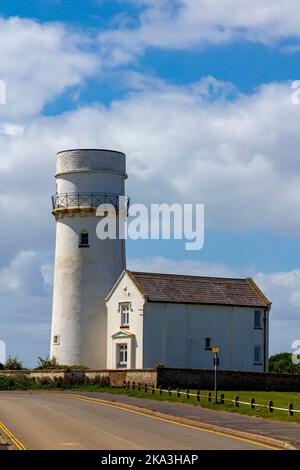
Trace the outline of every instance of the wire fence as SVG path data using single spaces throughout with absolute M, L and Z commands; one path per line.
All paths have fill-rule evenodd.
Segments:
M 178 398 L 185 397 L 187 400 L 194 396 L 199 403 L 203 398 L 209 403 L 215 402 L 213 392 L 208 392 L 205 394 L 198 390 L 194 393 L 188 389 L 184 390 L 180 389 L 171 389 L 171 386 L 167 389 L 153 385 L 150 386 L 144 383 L 126 382 L 124 380 L 123 388 L 130 390 L 135 390 L 146 393 L 150 392 L 153 396 L 157 391 L 159 395 L 168 394 L 169 398 L 174 394 Z M 293 403 L 289 404 L 288 408 L 278 407 L 274 406 L 273 400 L 268 401 L 268 404 L 264 404 L 256 403 L 255 398 L 251 398 L 250 402 L 243 401 L 239 399 L 239 396 L 236 396 L 232 399 L 226 399 L 224 393 L 220 393 L 216 403 L 223 404 L 229 403 L 234 405 L 234 407 L 238 408 L 242 405 L 249 406 L 253 410 L 260 409 L 258 408 L 267 409 L 271 414 L 275 411 L 287 411 L 289 416 L 294 416 L 294 414 L 300 413 L 300 410 L 294 409 Z

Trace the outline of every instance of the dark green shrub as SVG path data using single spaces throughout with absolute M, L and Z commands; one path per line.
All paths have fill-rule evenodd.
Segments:
M 269 371 L 271 372 L 284 373 L 292 373 L 299 374 L 300 372 L 300 364 L 297 365 L 292 363 L 292 354 L 287 352 L 283 352 L 272 356 L 269 359 Z
M 31 388 L 31 379 L 27 376 L 23 374 L 16 374 L 14 377 L 15 386 L 16 390 L 27 390 Z
M 15 383 L 14 376 L 10 376 L 0 375 L 0 390 L 15 390 Z
M 65 365 L 61 365 L 60 368 L 62 368 L 67 371 L 73 371 L 71 370 L 78 371 L 84 371 L 89 370 L 89 367 L 82 365 L 75 365 L 69 366 Z
M 52 357 L 50 360 L 50 357 L 48 357 L 44 359 L 42 357 L 38 357 L 38 361 L 37 366 L 35 369 L 36 370 L 43 370 L 60 369 L 61 367 L 58 363 L 55 357 Z
M 23 365 L 22 362 L 17 359 L 17 357 L 15 357 L 9 356 L 4 365 L 4 369 L 9 370 L 21 370 L 23 369 Z
M 0 375 L 0 390 L 27 390 L 31 388 L 32 380 L 24 374 L 17 374 L 15 375 L 8 376 L 2 375 Z

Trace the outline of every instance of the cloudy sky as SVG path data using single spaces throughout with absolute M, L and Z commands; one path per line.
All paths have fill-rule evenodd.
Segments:
M 6 341 L 9 354 L 16 355 L 28 365 L 34 365 L 38 355 L 47 356 L 49 348 L 55 224 L 51 212 L 50 196 L 55 190 L 54 173 L 56 152 L 65 148 L 113 148 L 127 153 L 128 174 L 127 192 L 134 202 L 204 202 L 206 214 L 205 247 L 200 252 L 186 252 L 182 241 L 132 241 L 127 243 L 128 267 L 146 270 L 228 276 L 252 276 L 273 302 L 271 326 L 271 352 L 290 351 L 292 341 L 300 338 L 300 215 L 300 106 L 293 97 L 292 81 L 300 79 L 300 6 L 298 0 L 94 0 L 15 0 L 11 2 L 0 0 L 0 79 L 6 83 L 6 105 L 0 104 L 0 206 L 1 212 L 0 253 L 0 339 Z

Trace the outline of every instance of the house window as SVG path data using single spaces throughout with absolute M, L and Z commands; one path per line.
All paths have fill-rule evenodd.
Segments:
M 263 328 L 262 327 L 261 322 L 261 311 L 257 310 L 255 310 L 254 315 L 254 328 L 259 329 Z
M 262 349 L 261 345 L 256 345 L 254 348 L 254 364 L 261 364 L 262 362 Z
M 117 344 L 118 350 L 118 363 L 119 367 L 127 367 L 128 353 L 128 349 L 127 344 L 119 344 L 118 346 Z
M 205 350 L 211 350 L 211 338 L 207 337 L 206 339 L 205 337 Z
M 80 234 L 79 245 L 80 248 L 87 247 L 89 247 L 89 236 L 88 232 L 84 231 L 83 230 Z
M 54 335 L 53 338 L 53 344 L 55 345 L 59 345 L 60 343 L 60 336 L 58 335 Z
M 125 303 L 121 304 L 121 327 L 128 327 L 129 325 L 129 320 L 130 304 L 128 303 Z

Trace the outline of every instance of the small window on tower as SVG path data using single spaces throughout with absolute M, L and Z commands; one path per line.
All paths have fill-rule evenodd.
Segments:
M 54 335 L 53 338 L 53 344 L 55 345 L 59 345 L 60 343 L 60 336 L 58 335 Z
M 89 236 L 88 232 L 84 231 L 80 233 L 79 247 L 81 248 L 84 247 L 89 247 Z

